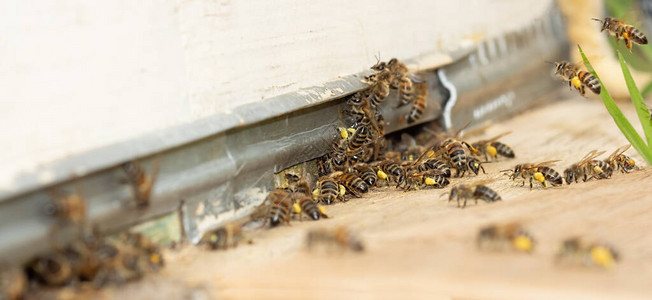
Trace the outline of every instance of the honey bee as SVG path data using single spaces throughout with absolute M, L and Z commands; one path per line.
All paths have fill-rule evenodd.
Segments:
M 591 150 L 581 161 L 572 165 L 564 171 L 564 177 L 567 184 L 571 184 L 573 181 L 577 183 L 581 177 L 584 182 L 593 178 L 599 179 L 608 178 L 607 174 L 611 173 L 610 166 L 602 161 L 595 160 L 595 158 L 603 154 L 604 151 Z
M 371 127 L 372 133 L 376 133 L 380 135 L 384 135 L 384 121 L 382 114 L 378 113 L 372 105 L 368 97 L 360 93 L 354 93 L 347 101 L 349 109 L 344 110 L 344 114 L 351 115 L 354 119 L 351 128 L 355 130 L 360 124 L 365 124 Z
M 635 161 L 631 158 L 623 153 L 628 150 L 631 145 L 628 144 L 617 149 L 608 157 L 603 161 L 611 166 L 611 170 L 619 170 L 623 173 L 628 173 L 637 168 Z
M 515 180 L 519 177 L 523 179 L 522 186 L 524 185 L 526 180 L 529 180 L 531 190 L 533 186 L 533 178 L 542 184 L 544 188 L 547 188 L 546 182 L 549 182 L 553 186 L 559 186 L 563 184 L 562 178 L 558 172 L 551 168 L 557 160 L 552 160 L 535 164 L 529 163 L 516 165 L 513 170 L 503 170 L 500 172 L 512 172 L 509 174 L 510 179 Z
M 369 103 L 374 107 L 376 107 L 380 104 L 386 99 L 389 94 L 390 90 L 390 83 L 393 79 L 392 78 L 392 74 L 387 66 L 385 62 L 379 62 L 371 68 L 377 72 L 371 75 L 367 79 L 371 84 L 371 86 L 366 97 L 369 99 Z
M 288 181 L 288 185 L 287 190 L 293 193 L 297 193 L 306 195 L 310 195 L 311 191 L 309 183 L 304 179 L 303 179 L 296 174 L 292 172 L 289 172 L 285 174 L 286 180 Z
M 407 123 L 411 124 L 415 122 L 421 118 L 427 106 L 427 98 L 429 93 L 426 82 L 420 82 L 415 84 L 416 90 L 416 97 L 414 98 L 414 102 L 410 111 L 404 118 L 407 119 Z
M 347 192 L 355 196 L 355 197 L 360 198 L 362 193 L 366 193 L 369 189 L 367 184 L 360 178 L 354 174 L 350 173 L 342 172 L 336 172 L 331 174 L 331 177 L 340 183 L 345 187 Z
M 146 272 L 151 265 L 149 257 L 148 257 L 136 249 L 120 243 L 106 244 L 100 251 L 102 259 L 102 266 L 93 280 L 93 285 L 97 288 L 111 284 L 122 285 L 129 281 L 135 280 L 141 278 Z
M 497 225 L 491 225 L 481 228 L 476 241 L 479 249 L 493 251 L 504 251 L 512 249 L 517 251 L 528 252 L 532 252 L 536 243 L 532 236 L 518 223 L 507 223 L 509 224 Z
M 589 72 L 582 70 L 580 65 L 571 63 L 566 61 L 560 62 L 555 62 L 555 74 L 563 80 L 568 82 L 570 88 L 575 87 L 579 91 L 581 95 L 585 96 L 585 88 L 587 87 L 594 93 L 599 95 L 601 91 L 601 88 L 599 80 Z
M 606 31 L 611 35 L 616 36 L 616 41 L 618 41 L 622 38 L 625 42 L 627 48 L 631 51 L 632 45 L 632 41 L 636 43 L 641 45 L 645 45 L 648 43 L 647 38 L 642 32 L 633 26 L 624 23 L 622 20 L 610 17 L 606 17 L 603 19 L 591 18 L 594 20 L 602 23 L 601 26 L 601 32 Z
M 149 174 L 145 171 L 137 161 L 131 161 L 122 164 L 122 167 L 127 176 L 127 182 L 131 185 L 134 199 L 138 208 L 144 208 L 149 206 L 151 193 L 157 178 L 160 165 L 160 156 L 157 156 L 154 162 L 152 170 Z
M 489 161 L 489 158 L 496 160 L 499 154 L 504 157 L 513 158 L 515 157 L 513 150 L 507 145 L 499 142 L 497 140 L 511 133 L 511 130 L 500 134 L 489 139 L 485 140 L 478 141 L 472 144 L 472 148 L 473 147 L 478 150 L 478 155 L 484 155 L 485 161 Z
M 227 249 L 233 247 L 237 247 L 238 243 L 242 238 L 242 227 L 238 224 L 230 222 L 223 226 L 205 233 L 200 240 L 200 244 L 206 245 L 212 250 Z
M 478 175 L 480 170 L 482 170 L 485 175 L 486 173 L 482 164 L 479 160 L 473 157 L 468 157 L 468 168 L 476 175 Z
M 329 218 L 325 213 L 325 209 L 321 206 L 316 204 L 311 197 L 305 196 L 300 198 L 296 202 L 299 206 L 301 208 L 301 212 L 305 214 L 310 218 L 314 220 L 318 220 L 321 218 Z
M 340 226 L 333 229 L 313 229 L 308 232 L 306 238 L 306 247 L 311 251 L 320 245 L 328 247 L 336 247 L 343 250 L 348 249 L 357 252 L 364 251 L 364 246 L 362 242 L 358 237 L 345 227 Z
M 98 250 L 105 245 L 104 237 L 102 238 L 96 228 L 87 228 L 81 232 L 79 238 L 76 239 L 61 252 L 65 257 L 72 270 L 73 275 L 83 280 L 92 280 L 96 275 L 101 265 L 101 259 L 98 255 Z
M 27 292 L 28 286 L 28 282 L 24 272 L 20 268 L 16 266 L 11 266 L 6 263 L 0 263 L 0 299 L 14 300 L 23 299 Z
M 439 172 L 442 176 L 450 178 L 451 176 L 451 172 L 449 166 L 443 161 L 439 159 L 435 158 L 430 158 L 425 161 L 417 166 L 417 170 L 421 171 L 434 170 L 438 170 Z
M 347 141 L 347 153 L 350 154 L 360 150 L 364 146 L 365 146 L 370 139 L 371 138 L 369 130 L 364 124 L 360 124 L 356 129 L 354 133 Z
M 300 213 L 300 208 L 294 205 L 290 194 L 286 191 L 282 189 L 276 189 L 269 194 L 264 204 L 266 204 L 267 219 L 266 222 L 269 222 L 271 227 L 274 227 L 278 225 L 283 222 L 289 225 L 293 211 L 296 213 Z
M 62 197 L 56 192 L 51 192 L 51 202 L 44 206 L 44 211 L 45 215 L 55 218 L 56 222 L 50 229 L 50 238 L 53 249 L 59 249 L 58 244 L 58 233 L 62 226 L 70 224 L 77 226 L 81 229 L 86 219 L 86 203 L 80 192 L 80 188 L 76 184 L 75 192 Z
M 165 265 L 164 261 L 163 256 L 158 245 L 151 241 L 144 235 L 140 233 L 130 232 L 126 232 L 119 235 L 118 239 L 121 243 L 134 249 L 142 253 L 145 259 L 150 270 L 157 271 Z
M 423 171 L 411 170 L 407 172 L 403 186 L 405 191 L 411 190 L 415 190 L 420 189 L 426 187 L 443 188 L 450 183 L 448 179 L 444 176 L 437 170 L 431 170 Z M 397 185 L 398 188 L 401 185 Z
M 330 205 L 337 199 L 344 202 L 344 195 L 346 191 L 345 187 L 341 185 L 330 176 L 323 176 L 318 179 L 317 184 L 317 188 L 312 192 L 318 202 Z
M 386 65 L 392 75 L 391 77 L 390 86 L 393 89 L 398 89 L 399 93 L 399 105 L 396 107 L 400 107 L 409 103 L 414 97 L 413 83 L 412 79 L 408 75 L 408 70 L 406 66 L 395 58 L 393 58 L 388 61 Z
M 386 180 L 389 182 L 394 182 L 398 184 L 402 184 L 405 179 L 405 171 L 395 160 L 386 159 L 385 160 L 378 162 L 379 169 L 377 173 L 379 179 Z
M 354 168 L 357 172 L 357 175 L 369 186 L 367 187 L 371 187 L 375 186 L 377 179 L 378 181 L 377 172 L 375 170 L 365 163 L 359 163 L 355 165 L 354 164 Z
M 40 257 L 38 257 L 28 264 L 28 271 L 39 281 L 49 286 L 62 286 L 72 282 L 76 278 L 72 267 L 65 255 L 56 252 L 54 253 L 50 253 Z
M 556 263 L 567 264 L 580 264 L 586 266 L 595 266 L 607 269 L 613 268 L 620 259 L 620 255 L 612 246 L 607 244 L 594 242 L 590 243 L 578 237 L 573 237 L 563 241 L 556 258 Z
M 490 182 L 487 180 L 482 180 L 469 185 L 465 184 L 460 184 L 452 188 L 450 192 L 449 198 L 449 202 L 455 199 L 457 202 L 457 207 L 465 208 L 468 199 L 474 199 L 476 206 L 478 199 L 483 200 L 488 203 L 494 202 L 503 200 L 496 192 L 483 184 Z M 462 205 L 460 205 L 460 200 L 463 200 Z

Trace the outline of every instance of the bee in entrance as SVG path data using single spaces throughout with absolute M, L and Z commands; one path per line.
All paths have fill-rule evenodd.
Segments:
M 490 180 L 484 180 L 482 181 L 478 181 L 472 184 L 460 184 L 452 188 L 450 192 L 449 198 L 449 202 L 455 199 L 457 202 L 457 207 L 465 208 L 468 199 L 474 199 L 477 206 L 477 199 L 483 200 L 488 203 L 490 203 L 503 200 L 496 192 L 483 184 L 490 182 Z
M 617 42 L 622 38 L 625 42 L 627 48 L 631 51 L 632 46 L 632 42 L 636 43 L 640 45 L 646 45 L 648 42 L 647 38 L 643 32 L 631 25 L 625 24 L 622 20 L 610 17 L 606 17 L 603 19 L 591 18 L 596 21 L 601 22 L 601 32 L 606 31 L 611 35 L 615 35 Z
M 151 194 L 152 191 L 157 178 L 162 157 L 158 156 L 154 160 L 152 169 L 149 173 L 145 171 L 138 161 L 133 161 L 127 162 L 122 164 L 122 168 L 127 176 L 127 182 L 132 186 L 132 193 L 137 206 L 137 207 L 142 208 L 149 206 Z

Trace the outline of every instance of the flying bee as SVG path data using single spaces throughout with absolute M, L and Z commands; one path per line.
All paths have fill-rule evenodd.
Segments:
M 519 223 L 507 223 L 509 224 L 491 225 L 481 228 L 476 241 L 479 249 L 491 251 L 503 251 L 511 249 L 524 252 L 532 252 L 536 243 L 532 237 Z
M 525 185 L 525 181 L 529 180 L 531 190 L 533 186 L 533 178 L 542 184 L 544 188 L 547 188 L 546 182 L 549 182 L 553 186 L 559 186 L 563 184 L 562 178 L 558 172 L 551 168 L 558 160 L 552 160 L 534 164 L 530 163 L 516 165 L 513 170 L 503 170 L 500 172 L 510 172 L 512 174 L 506 173 L 510 179 L 515 180 L 519 177 L 523 179 L 522 186 Z
M 314 220 L 318 220 L 321 218 L 329 218 L 325 213 L 325 209 L 321 206 L 316 204 L 311 197 L 307 196 L 299 197 L 299 199 L 295 201 L 301 207 L 301 212 L 305 214 L 310 218 Z
M 476 155 L 484 155 L 485 161 L 489 161 L 489 158 L 496 160 L 499 155 L 510 158 L 514 158 L 514 153 L 512 149 L 507 145 L 499 142 L 497 140 L 511 133 L 511 130 L 500 134 L 489 139 L 477 141 L 471 145 L 480 152 Z
M 577 237 L 573 237 L 563 241 L 559 251 L 556 257 L 556 262 L 562 264 L 593 266 L 609 269 L 613 268 L 620 259 L 619 253 L 610 245 L 604 243 L 588 242 L 585 240 Z
M 468 185 L 466 184 L 460 184 L 452 188 L 450 192 L 449 198 L 449 202 L 455 199 L 457 202 L 457 207 L 465 208 L 468 199 L 474 199 L 476 206 L 478 199 L 483 200 L 488 203 L 499 201 L 501 201 L 501 197 L 492 189 L 484 185 L 486 183 L 491 181 L 488 180 L 481 180 Z M 460 200 L 463 200 L 462 205 L 460 205 Z
M 10 266 L 5 263 L 0 263 L 0 299 L 14 300 L 23 299 L 23 298 L 27 292 L 28 286 L 28 281 L 23 271 L 19 267 L 15 266 Z
M 346 192 L 346 188 L 341 185 L 330 176 L 323 176 L 318 179 L 317 184 L 317 188 L 313 191 L 313 195 L 318 202 L 330 205 L 330 204 L 334 203 L 337 198 L 341 201 L 344 201 L 344 196 Z
M 367 187 L 371 187 L 375 186 L 377 179 L 378 181 L 377 172 L 375 170 L 365 163 L 359 163 L 355 165 L 354 164 L 354 168 L 357 172 L 357 175 L 369 186 Z
M 608 157 L 603 161 L 611 166 L 611 170 L 619 170 L 623 173 L 628 173 L 637 168 L 635 161 L 630 157 L 622 153 L 628 150 L 631 145 L 628 144 L 617 149 Z
M 399 93 L 399 105 L 396 107 L 400 107 L 407 104 L 414 99 L 413 81 L 408 74 L 408 70 L 406 66 L 395 58 L 393 58 L 388 61 L 386 65 L 392 75 L 391 77 L 390 86 L 393 89 L 398 89 Z
M 438 170 L 431 170 L 423 171 L 411 170 L 406 173 L 404 184 L 403 182 L 403 187 L 405 191 L 411 190 L 415 190 L 426 187 L 443 188 L 450 183 L 447 177 L 443 176 Z M 398 188 L 401 185 L 397 185 Z
M 586 71 L 582 70 L 579 64 L 575 64 L 565 61 L 553 63 L 555 64 L 555 74 L 563 80 L 568 82 L 570 88 L 575 87 L 580 93 L 583 97 L 585 94 L 585 88 L 587 87 L 594 93 L 599 95 L 601 91 L 601 87 L 599 82 L 597 78 L 590 73 Z
M 144 208 L 149 206 L 151 193 L 157 178 L 161 160 L 160 155 L 155 158 L 151 172 L 147 173 L 137 161 L 131 161 L 122 164 L 122 167 L 127 176 L 127 181 L 131 186 L 134 199 L 138 208 Z
M 369 189 L 367 184 L 359 177 L 354 174 L 350 173 L 342 172 L 336 172 L 332 174 L 331 173 L 331 177 L 340 183 L 345 187 L 347 192 L 355 196 L 355 197 L 360 198 L 362 193 L 366 193 Z
M 594 20 L 602 23 L 601 26 L 601 32 L 607 30 L 608 33 L 615 36 L 617 42 L 622 38 L 625 42 L 627 48 L 631 51 L 632 45 L 632 41 L 636 43 L 641 45 L 645 45 L 648 43 L 647 38 L 642 32 L 633 26 L 624 23 L 622 20 L 610 17 L 606 17 L 603 19 L 591 18 Z
M 427 98 L 429 93 L 426 82 L 421 82 L 415 83 L 416 91 L 416 97 L 414 98 L 414 102 L 410 111 L 404 118 L 407 119 L 407 123 L 411 124 L 415 122 L 421 118 L 427 106 Z
M 586 154 L 583 159 L 564 170 L 564 177 L 567 184 L 571 184 L 573 181 L 577 183 L 581 177 L 584 182 L 593 178 L 599 179 L 607 178 L 607 173 L 612 173 L 608 170 L 612 167 L 601 161 L 594 159 L 603 154 L 605 151 L 598 152 L 597 150 L 593 150 Z
M 306 238 L 306 247 L 311 251 L 321 245 L 328 248 L 335 247 L 344 250 L 348 249 L 356 252 L 360 252 L 364 250 L 364 245 L 358 236 L 345 227 L 340 226 L 333 229 L 313 229 L 308 232 Z

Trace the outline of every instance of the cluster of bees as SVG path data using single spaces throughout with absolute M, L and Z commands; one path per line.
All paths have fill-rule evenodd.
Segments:
M 601 86 L 598 79 L 590 73 L 582 69 L 582 64 L 563 61 L 555 63 L 555 75 L 562 79 L 563 81 L 568 82 L 569 88 L 575 87 L 581 95 L 585 95 L 585 91 L 587 88 L 594 93 L 599 95 L 601 92 Z M 601 23 L 601 32 L 606 31 L 610 35 L 615 36 L 618 43 L 622 38 L 627 48 L 631 51 L 632 46 L 632 42 L 642 45 L 646 45 L 648 41 L 644 33 L 633 26 L 624 23 L 622 20 L 610 17 L 606 17 L 603 19 L 592 18 Z
M 611 245 L 601 242 L 591 241 L 578 237 L 571 237 L 561 242 L 561 245 L 555 257 L 555 263 L 562 265 L 581 265 L 589 267 L 599 267 L 607 269 L 613 268 L 620 259 L 620 254 Z M 480 229 L 476 241 L 478 248 L 484 251 L 515 251 L 529 253 L 533 252 L 536 246 L 536 242 L 532 235 L 520 224 L 516 222 L 490 225 Z
M 157 272 L 165 264 L 159 247 L 141 234 L 128 232 L 111 239 L 103 237 L 95 230 L 84 230 L 77 239 L 63 249 L 56 249 L 49 253 L 37 257 L 26 264 L 25 268 L 11 267 L 2 270 L 0 276 L 0 295 L 2 299 L 20 299 L 24 297 L 30 288 L 42 286 L 47 287 L 78 286 L 88 283 L 95 288 L 99 288 L 112 284 L 121 284 L 140 278 L 149 272 Z

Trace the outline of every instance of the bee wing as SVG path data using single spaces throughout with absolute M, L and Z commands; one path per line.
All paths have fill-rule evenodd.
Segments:
M 616 149 L 605 161 L 613 160 L 614 158 L 628 150 L 631 146 L 631 144 L 627 144 Z
M 602 151 L 592 150 L 584 156 L 584 158 L 580 161 L 580 165 L 581 163 L 585 163 L 592 160 L 601 155 L 605 153 L 607 151 Z
M 550 161 L 546 161 L 538 163 L 532 166 L 535 167 L 539 167 L 548 166 L 546 167 L 554 166 L 556 162 L 558 162 L 561 160 L 548 160 Z
M 512 133 L 512 131 L 508 131 L 500 134 L 489 139 L 483 140 L 481 140 L 475 143 L 490 143 L 495 141 L 503 137 Z
M 419 158 L 412 163 L 412 166 L 416 166 L 423 162 L 425 159 L 430 158 L 431 155 L 436 155 L 435 146 L 433 146 L 426 149 L 419 157 Z
M 469 126 L 472 122 L 473 121 L 470 121 L 468 122 L 459 129 L 458 130 L 455 134 L 454 137 L 456 138 L 460 136 L 461 132 Z
M 424 77 L 420 75 L 413 73 L 409 73 L 407 76 L 412 82 L 416 84 L 417 83 L 424 83 L 426 82 Z
M 469 186 L 485 185 L 493 182 L 497 180 L 494 178 L 488 178 L 481 180 L 475 181 Z

